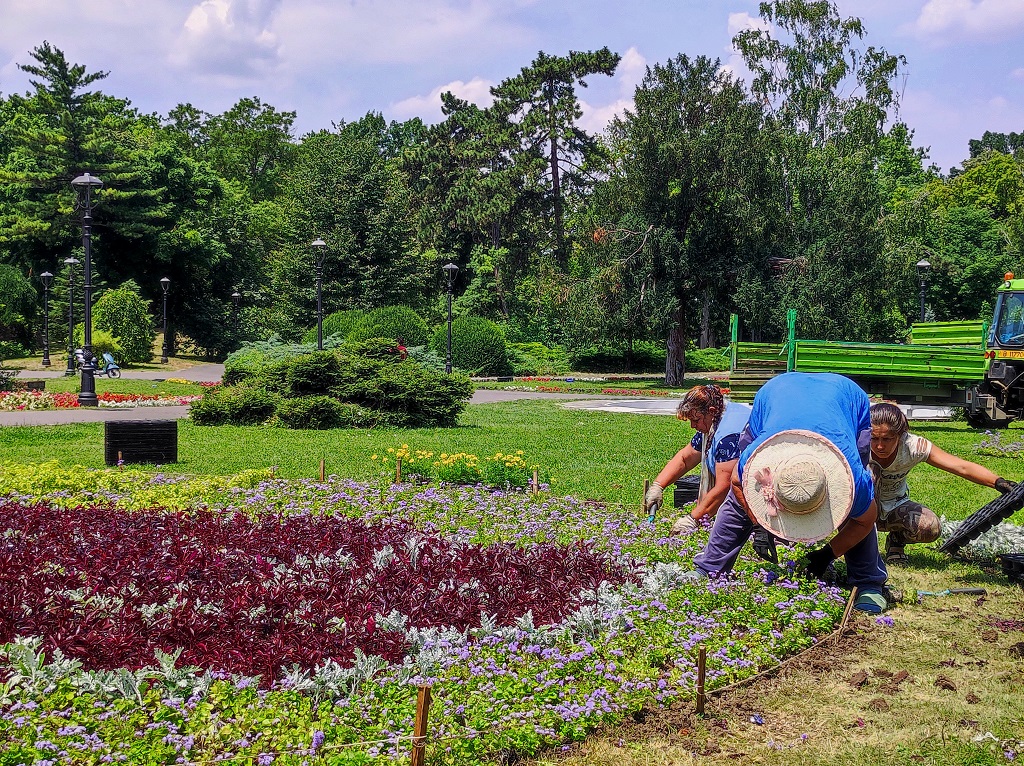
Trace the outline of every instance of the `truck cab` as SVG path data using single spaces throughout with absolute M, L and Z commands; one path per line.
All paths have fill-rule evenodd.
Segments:
M 966 411 L 968 422 L 977 427 L 1003 427 L 1014 419 L 1020 419 L 1024 413 L 1024 279 L 1016 279 L 1012 273 L 1007 273 L 1003 283 L 999 288 L 992 322 L 988 339 L 986 355 L 990 359 L 984 382 L 978 386 Z

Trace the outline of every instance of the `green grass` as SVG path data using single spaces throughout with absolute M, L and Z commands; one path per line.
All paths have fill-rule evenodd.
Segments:
M 95 377 L 96 393 L 111 392 L 115 393 L 174 396 L 201 394 L 206 389 L 198 384 L 121 378 L 117 379 L 111 379 L 104 377 Z M 69 392 L 78 392 L 80 388 L 80 378 L 76 376 L 46 379 L 45 390 L 52 393 Z M 174 377 L 173 373 L 168 373 L 168 377 Z
M 583 373 L 581 377 L 574 377 L 570 383 L 564 376 L 560 379 L 542 380 L 516 380 L 512 382 L 479 382 L 475 384 L 476 389 L 505 390 L 511 387 L 515 390 L 528 389 L 560 389 L 575 393 L 599 394 L 606 389 L 666 392 L 683 392 L 695 386 L 711 383 L 725 385 L 726 381 L 695 376 L 686 378 L 684 386 L 667 386 L 662 378 L 655 380 L 622 379 L 618 380 L 592 381 L 586 378 L 603 377 L 596 374 Z

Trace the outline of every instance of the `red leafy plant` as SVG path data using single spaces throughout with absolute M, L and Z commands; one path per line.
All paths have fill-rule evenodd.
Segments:
M 169 652 L 182 647 L 181 662 L 209 669 L 260 677 L 266 686 L 293 663 L 309 670 L 329 659 L 348 664 L 357 650 L 399 662 L 407 649 L 404 631 L 380 629 L 374 616 L 400 612 L 412 627 L 478 628 L 482 612 L 495 616 L 499 625 L 508 625 L 531 609 L 536 625 L 555 623 L 579 604 L 579 594 L 605 581 L 620 585 L 628 573 L 585 545 L 516 547 L 509 545 L 474 546 L 420 530 L 403 521 L 372 524 L 349 518 L 307 515 L 253 520 L 241 514 L 216 514 L 208 511 L 132 513 L 104 507 L 65 509 L 0 502 L 0 623 L 0 643 L 21 636 L 41 636 L 48 651 L 58 648 L 90 669 L 138 668 L 152 663 L 156 649 Z

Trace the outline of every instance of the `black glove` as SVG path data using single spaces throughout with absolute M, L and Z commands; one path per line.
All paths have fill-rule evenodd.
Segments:
M 810 552 L 806 557 L 806 563 L 804 570 L 807 574 L 820 580 L 824 575 L 829 565 L 837 558 L 830 546 L 826 544 L 820 548 Z
M 752 546 L 755 552 L 760 558 L 773 564 L 778 565 L 778 558 L 775 539 L 773 535 L 762 527 L 757 526 L 754 530 Z
M 1002 494 L 1006 494 L 1013 490 L 1017 485 L 1017 483 L 1000 477 L 995 480 L 994 488 Z

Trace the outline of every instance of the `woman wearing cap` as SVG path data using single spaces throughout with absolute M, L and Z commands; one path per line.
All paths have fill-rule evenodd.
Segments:
M 877 614 L 885 609 L 884 586 L 888 575 L 878 549 L 875 521 L 877 516 L 871 474 L 867 467 L 870 432 L 869 397 L 849 379 L 833 374 L 786 373 L 770 380 L 757 392 L 747 428 L 740 438 L 741 451 L 730 494 L 719 510 L 707 547 L 694 560 L 699 576 L 730 571 L 741 548 L 757 524 L 783 540 L 809 543 L 821 541 L 839 528 L 830 541 L 807 556 L 806 572 L 820 578 L 835 558 L 845 556 L 849 584 L 859 588 L 856 608 Z
M 906 477 L 912 468 L 923 462 L 983 486 L 991 487 L 1002 493 L 1008 492 L 1017 484 L 998 476 L 987 468 L 951 455 L 924 438 L 910 433 L 907 418 L 901 409 L 893 404 L 884 402 L 873 405 L 870 410 L 872 467 L 878 476 L 875 489 L 878 506 L 877 530 L 887 532 L 885 551 L 886 563 L 899 565 L 909 563 L 904 548 L 907 543 L 927 543 L 936 540 L 942 531 L 939 519 L 933 511 L 910 500 Z
M 701 517 L 715 514 L 729 492 L 734 469 L 739 455 L 738 437 L 749 419 L 751 406 L 735 402 L 726 402 L 721 390 L 715 384 L 693 387 L 684 397 L 677 409 L 677 419 L 688 420 L 690 425 L 696 432 L 692 440 L 671 459 L 657 476 L 646 496 L 645 507 L 657 509 L 662 506 L 664 489 L 699 464 L 701 468 L 700 494 L 694 508 L 674 522 L 672 534 L 686 534 L 695 530 Z

